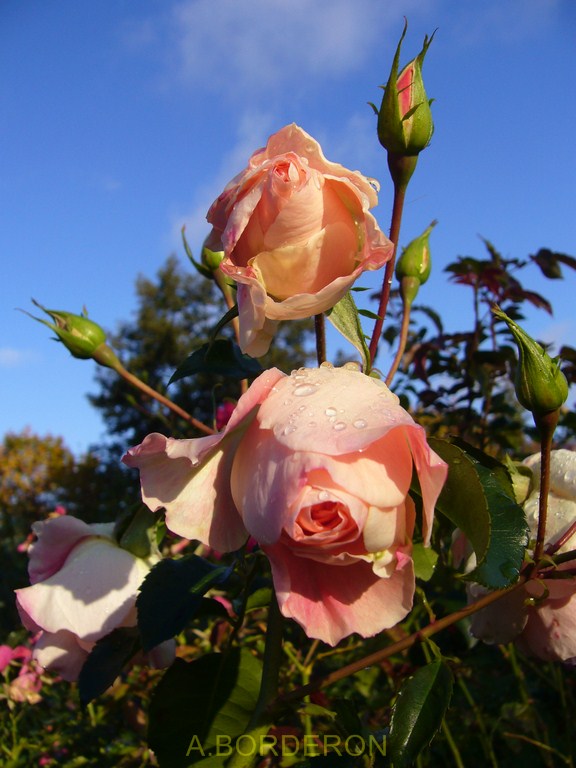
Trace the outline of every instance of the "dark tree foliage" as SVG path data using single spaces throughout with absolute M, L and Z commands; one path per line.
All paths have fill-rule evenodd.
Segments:
M 535 265 L 547 279 L 563 279 L 560 264 L 575 269 L 576 261 L 573 257 L 543 249 L 524 259 L 504 258 L 489 240 L 482 239 L 488 253 L 485 259 L 460 256 L 445 268 L 453 282 L 471 289 L 472 307 L 471 328 L 449 333 L 444 327 L 440 314 L 432 307 L 415 304 L 412 309 L 411 330 L 402 366 L 394 384 L 395 391 L 411 404 L 419 422 L 426 426 L 429 434 L 439 436 L 456 435 L 482 449 L 499 453 L 512 452 L 517 456 L 537 450 L 530 420 L 517 401 L 512 382 L 517 363 L 516 348 L 506 324 L 494 317 L 490 309 L 497 304 L 510 318 L 522 323 L 527 304 L 552 314 L 551 303 L 537 292 L 526 289 L 519 276 L 528 267 Z M 396 345 L 401 307 L 397 292 L 384 337 L 392 348 Z M 562 368 L 570 383 L 575 381 L 576 351 L 564 346 L 559 352 Z M 576 422 L 566 408 L 560 419 L 561 440 L 573 439 Z

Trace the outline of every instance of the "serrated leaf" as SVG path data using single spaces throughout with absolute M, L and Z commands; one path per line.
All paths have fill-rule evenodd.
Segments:
M 362 358 L 364 372 L 368 373 L 371 366 L 370 354 L 362 328 L 357 308 L 350 290 L 335 306 L 326 313 L 326 315 L 335 328 L 359 351 Z
M 114 682 L 130 659 L 141 649 L 137 627 L 123 627 L 116 629 L 98 641 L 90 653 L 81 670 L 78 681 L 80 700 L 83 706 L 104 693 Z
M 164 559 L 154 566 L 143 582 L 137 599 L 138 625 L 141 634 L 143 647 L 147 651 L 164 641 L 178 634 L 203 606 L 203 595 L 213 586 L 223 583 L 231 572 L 231 567 L 216 566 L 195 555 L 191 555 L 178 560 Z
M 421 542 L 414 544 L 412 551 L 412 559 L 414 564 L 415 576 L 424 581 L 428 581 L 433 575 L 438 558 L 438 553 L 429 547 L 425 547 Z
M 218 737 L 232 740 L 244 733 L 257 702 L 262 670 L 260 662 L 247 650 L 235 648 L 227 654 L 208 654 L 195 661 L 188 663 L 178 658 L 165 674 L 155 691 L 150 707 L 149 744 L 156 754 L 161 768 L 183 768 L 197 763 L 202 766 L 222 766 L 231 754 L 217 754 Z
M 430 437 L 429 444 L 449 465 L 448 477 L 437 503 L 437 509 L 463 531 L 476 553 L 477 567 L 465 577 L 489 588 L 502 588 L 513 582 L 518 576 L 528 541 L 528 528 L 522 507 L 516 502 L 511 481 L 506 467 L 495 459 L 474 448 Z
M 256 359 L 243 354 L 236 343 L 228 339 L 217 339 L 214 341 L 203 345 L 192 353 L 178 368 L 171 377 L 169 384 L 190 376 L 200 373 L 218 374 L 228 378 L 236 379 L 251 378 L 260 374 L 263 370 L 260 364 Z
M 395 768 L 406 768 L 412 764 L 420 753 L 430 742 L 441 725 L 445 713 L 449 705 L 452 693 L 453 677 L 449 668 L 439 659 L 420 669 L 402 685 L 392 713 L 389 738 L 387 743 L 389 756 Z

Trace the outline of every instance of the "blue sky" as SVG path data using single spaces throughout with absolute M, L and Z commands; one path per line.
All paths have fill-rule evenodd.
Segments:
M 389 227 L 391 192 L 383 152 L 376 141 L 374 117 L 366 102 L 379 100 L 405 16 L 410 22 L 402 62 L 418 54 L 425 33 L 437 32 L 423 68 L 428 95 L 434 98 L 435 133 L 430 148 L 422 155 L 408 194 L 401 244 L 406 244 L 435 218 L 440 221 L 431 238 L 434 273 L 420 299 L 442 310 L 448 329 L 462 328 L 470 314 L 467 290 L 449 285 L 441 269 L 457 255 L 485 256 L 478 234 L 487 237 L 507 256 L 523 257 L 544 247 L 576 256 L 574 232 L 576 161 L 573 136 L 576 119 L 576 4 L 571 0 L 273 0 L 127 0 L 107 4 L 82 0 L 0 0 L 0 396 L 0 434 L 28 426 L 38 433 L 61 435 L 76 453 L 104 436 L 104 426 L 85 398 L 95 388 L 93 363 L 73 360 L 64 348 L 49 341 L 50 332 L 14 309 L 31 309 L 30 296 L 50 307 L 79 312 L 85 305 L 91 317 L 109 330 L 133 311 L 136 274 L 153 275 L 171 252 L 181 255 L 180 228 L 186 225 L 190 243 L 197 252 L 206 233 L 205 212 L 228 180 L 244 167 L 250 154 L 285 123 L 296 122 L 321 142 L 327 157 L 381 180 L 382 189 L 376 214 L 384 231 Z M 528 286 L 554 299 L 555 317 L 536 310 L 528 317 L 527 329 L 547 341 L 574 344 L 575 274 L 567 271 L 564 283 L 543 282 L 536 269 L 526 279 Z

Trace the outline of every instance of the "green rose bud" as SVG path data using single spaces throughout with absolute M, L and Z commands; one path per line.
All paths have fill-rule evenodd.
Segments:
M 429 145 L 434 128 L 430 106 L 432 100 L 428 99 L 422 79 L 422 67 L 425 56 L 434 36 L 425 36 L 423 47 L 418 56 L 407 64 L 398 76 L 398 70 L 401 45 L 407 30 L 406 23 L 394 57 L 390 75 L 384 90 L 384 94 L 378 116 L 378 137 L 381 144 L 390 154 L 401 156 L 416 156 Z
M 404 248 L 396 266 L 395 274 L 400 283 L 400 292 L 405 303 L 411 304 L 417 294 L 419 289 L 429 278 L 431 271 L 431 265 L 429 239 L 430 233 L 437 223 L 435 219 L 421 235 L 413 240 Z
M 47 309 L 33 299 L 33 303 L 47 314 L 53 322 L 38 318 L 26 312 L 29 316 L 53 330 L 56 334 L 57 340 L 63 343 L 73 356 L 79 359 L 93 359 L 105 366 L 115 368 L 119 362 L 114 353 L 106 344 L 106 335 L 103 329 L 96 323 L 90 320 L 84 315 L 78 315 L 64 311 Z
M 496 317 L 506 322 L 517 344 L 520 358 L 515 377 L 515 389 L 518 400 L 522 406 L 533 413 L 536 418 L 556 411 L 561 407 L 568 397 L 568 383 L 560 369 L 558 359 L 552 359 L 541 346 L 528 335 L 525 331 L 503 312 L 495 306 L 492 310 Z

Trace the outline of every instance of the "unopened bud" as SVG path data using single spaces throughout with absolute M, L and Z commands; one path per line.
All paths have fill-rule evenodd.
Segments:
M 106 344 L 106 335 L 103 329 L 96 323 L 90 320 L 84 315 L 78 315 L 65 311 L 45 309 L 39 302 L 32 300 L 35 305 L 41 309 L 51 318 L 53 322 L 38 318 L 26 312 L 29 316 L 53 330 L 56 334 L 57 340 L 63 343 L 73 356 L 79 359 L 93 359 L 103 365 L 114 368 L 119 362 L 114 353 Z
M 560 369 L 558 359 L 552 359 L 541 346 L 534 340 L 517 324 L 503 312 L 495 306 L 492 310 L 496 317 L 506 322 L 515 339 L 519 353 L 519 362 L 516 373 L 515 382 L 516 395 L 521 405 L 534 414 L 535 418 L 557 411 L 564 403 L 568 396 L 568 384 L 566 378 Z
M 434 128 L 430 105 L 432 100 L 428 99 L 422 79 L 422 67 L 425 56 L 434 36 L 425 36 L 421 52 L 398 73 L 401 46 L 407 30 L 406 24 L 396 50 L 389 79 L 384 89 L 384 93 L 378 116 L 378 137 L 381 144 L 390 154 L 401 156 L 416 156 L 429 145 Z
M 431 264 L 429 240 L 429 236 L 437 221 L 433 221 L 427 229 L 418 237 L 413 240 L 404 248 L 396 266 L 395 274 L 400 283 L 400 290 L 404 303 L 411 304 L 417 294 L 419 289 L 429 278 L 431 271 Z

